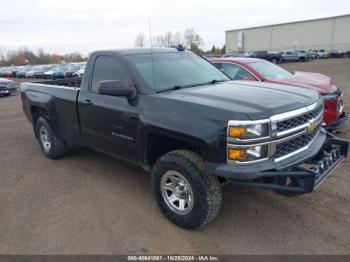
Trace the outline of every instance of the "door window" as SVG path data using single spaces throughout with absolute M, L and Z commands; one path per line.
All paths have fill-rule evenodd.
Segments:
M 250 73 L 245 69 L 240 66 L 233 64 L 223 63 L 221 67 L 222 69 L 225 73 L 227 75 L 233 80 L 243 80 L 249 78 L 254 78 L 252 74 Z
M 131 84 L 131 81 L 129 77 L 126 69 L 124 65 L 115 58 L 108 56 L 100 56 L 95 60 L 92 78 L 91 88 L 91 92 L 96 93 L 97 93 L 98 87 L 100 81 L 111 80 L 117 80 L 124 81 L 127 85 Z

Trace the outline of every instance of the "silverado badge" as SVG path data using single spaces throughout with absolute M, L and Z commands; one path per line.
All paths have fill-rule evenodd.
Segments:
M 316 122 L 314 121 L 309 121 L 309 124 L 307 128 L 307 132 L 309 133 L 313 133 L 315 130 L 317 126 Z

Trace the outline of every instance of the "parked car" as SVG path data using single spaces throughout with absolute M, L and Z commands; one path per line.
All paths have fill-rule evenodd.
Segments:
M 14 81 L 4 78 L 0 78 L 0 96 L 8 96 L 12 94 L 16 93 L 17 89 L 17 87 Z
M 53 76 L 55 72 L 55 76 L 58 75 L 62 75 L 61 79 L 62 78 L 64 78 L 64 74 L 63 71 L 66 66 L 67 68 L 67 64 L 60 64 L 62 65 L 57 65 L 53 68 L 45 72 L 44 73 L 44 78 L 49 79 L 54 79 L 54 77 Z M 59 78 L 61 77 L 57 77 L 55 78 Z
M 152 48 L 94 52 L 90 55 L 81 87 L 80 79 L 61 80 L 21 84 L 21 98 L 25 115 L 32 124 L 37 139 L 44 155 L 53 159 L 63 157 L 70 144 L 79 144 L 131 162 L 150 172 L 154 197 L 163 214 L 177 225 L 189 229 L 200 227 L 214 219 L 220 210 L 222 199 L 222 186 L 226 181 L 236 185 L 270 189 L 284 195 L 298 195 L 312 192 L 345 158 L 348 150 L 348 142 L 327 133 L 321 126 L 324 102 L 317 91 L 285 85 L 261 82 L 233 81 L 207 61 L 188 51 Z
M 40 65 L 34 65 L 36 66 L 32 66 L 30 70 L 26 72 L 26 78 L 34 78 L 34 73 L 41 70 L 42 66 Z
M 12 67 L 7 67 L 3 68 L 3 69 L 1 73 L 1 77 L 12 77 Z
M 235 54 L 226 54 L 220 57 L 223 57 L 221 58 L 236 57 L 246 57 L 247 55 L 247 53 L 243 53 L 237 54 L 239 53 Z
M 332 50 L 330 53 L 330 57 L 333 58 L 342 58 L 346 57 L 346 51 L 342 49 L 335 49 L 337 50 Z
M 76 65 L 65 65 L 67 66 L 63 66 L 58 69 L 53 71 L 52 75 L 52 79 L 60 79 L 69 78 L 73 77 L 73 73 L 74 73 L 80 68 Z
M 206 58 L 204 59 L 217 58 L 221 56 L 218 55 L 207 55 L 202 57 Z
M 85 64 L 81 66 L 79 70 L 74 73 L 73 73 L 72 77 L 79 78 L 81 78 L 83 76 L 85 69 L 86 65 Z
M 305 59 L 301 61 L 310 61 L 316 58 L 316 57 L 313 53 L 302 50 L 297 50 L 296 52 L 302 57 Z
M 323 49 L 317 49 L 319 50 L 315 50 L 313 51 L 317 54 L 317 58 L 328 58 L 330 57 L 330 53 L 327 51 Z
M 282 62 L 302 62 L 307 61 L 306 55 L 292 50 L 285 50 L 287 51 L 283 51 L 279 54 L 281 54 L 281 58 Z
M 32 66 L 26 66 L 22 67 L 16 74 L 16 77 L 19 78 L 24 78 L 26 77 L 26 73 L 32 69 Z
M 344 112 L 344 105 L 342 91 L 332 83 L 331 79 L 324 75 L 316 73 L 300 72 L 291 73 L 278 66 L 266 61 L 260 59 L 242 58 L 227 58 L 225 59 L 213 59 L 209 61 L 212 63 L 224 72 L 233 80 L 250 80 L 276 83 L 311 89 L 320 92 L 324 100 L 324 120 L 327 129 L 335 131 L 346 125 L 349 114 Z
M 7 67 L 4 67 L 0 68 L 0 77 L 4 77 L 5 75 L 5 71 L 7 71 Z
M 255 52 L 251 52 L 246 55 L 247 57 L 256 58 L 264 59 L 265 60 L 270 61 L 275 64 L 279 63 L 282 61 L 281 54 L 280 54 L 276 52 L 258 51 L 253 51 Z
M 33 76 L 35 78 L 45 78 L 45 77 L 44 73 L 53 68 L 57 66 L 57 65 L 52 64 L 54 65 L 46 65 L 38 66 L 35 70 Z
M 62 65 L 55 65 L 57 66 L 53 68 L 45 72 L 44 71 L 43 77 L 46 79 L 51 79 L 54 71 L 58 71 L 61 70 Z
M 16 77 L 17 72 L 20 70 L 21 66 L 15 66 L 11 67 L 10 71 L 11 70 L 10 78 L 11 77 Z

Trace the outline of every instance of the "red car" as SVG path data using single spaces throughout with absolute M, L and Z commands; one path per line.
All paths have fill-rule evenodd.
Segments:
M 208 60 L 228 75 L 233 80 L 242 80 L 263 81 L 311 89 L 320 92 L 324 99 L 324 121 L 326 125 L 326 129 L 333 130 L 339 129 L 345 125 L 350 114 L 344 112 L 343 94 L 341 90 L 332 84 L 330 77 L 317 73 L 301 72 L 296 72 L 293 74 L 278 66 L 265 60 L 254 58 L 216 58 Z

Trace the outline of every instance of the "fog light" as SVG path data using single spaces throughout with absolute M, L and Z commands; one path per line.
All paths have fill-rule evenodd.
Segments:
M 231 160 L 245 160 L 246 158 L 246 150 L 242 148 L 243 149 L 229 149 L 228 152 L 228 158 Z
M 242 147 L 229 147 L 227 152 L 229 161 L 230 160 L 234 160 L 242 162 L 256 161 L 257 160 L 266 159 L 268 156 L 268 145 L 258 145 L 260 146 Z

